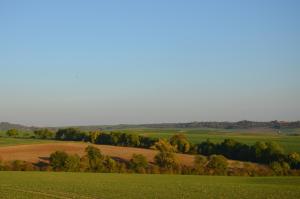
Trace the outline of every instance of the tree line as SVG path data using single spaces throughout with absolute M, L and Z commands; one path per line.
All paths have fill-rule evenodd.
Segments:
M 110 132 L 108 133 L 98 130 L 87 132 L 74 128 L 67 128 L 63 129 L 59 129 L 56 133 L 47 129 L 41 129 L 34 131 L 35 137 L 42 139 L 51 139 L 71 141 L 81 141 L 90 142 L 94 144 L 102 144 L 109 145 L 146 148 L 156 149 L 160 151 L 169 151 L 160 154 L 167 160 L 171 157 L 173 153 L 177 153 L 196 154 L 208 156 L 217 155 L 221 155 L 229 159 L 236 160 L 260 163 L 268 165 L 274 170 L 284 173 L 285 170 L 300 170 L 300 154 L 295 152 L 286 154 L 281 146 L 274 142 L 257 142 L 253 145 L 249 145 L 230 139 L 226 139 L 220 143 L 214 143 L 209 140 L 207 140 L 198 144 L 192 144 L 184 134 L 175 134 L 168 140 L 163 141 L 167 143 L 173 148 L 162 148 L 168 146 L 167 144 L 162 145 L 163 140 L 156 138 L 152 138 L 135 134 L 129 134 L 118 132 Z M 162 165 L 158 160 L 157 165 Z

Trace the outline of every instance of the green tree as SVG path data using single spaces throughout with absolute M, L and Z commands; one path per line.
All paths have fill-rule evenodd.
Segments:
M 191 147 L 191 145 L 187 138 L 184 134 L 176 134 L 172 136 L 169 141 L 170 141 L 170 144 L 176 148 L 179 152 L 185 153 L 189 152 L 189 151 Z
M 74 155 L 68 155 L 68 156 L 65 161 L 64 168 L 65 171 L 71 172 L 75 172 L 80 171 L 80 157 L 76 154 Z
M 9 169 L 13 171 L 34 171 L 35 169 L 32 163 L 24 161 L 19 160 L 15 160 L 11 162 L 10 161 L 10 166 L 9 166 L 10 168 Z
M 167 169 L 171 171 L 178 168 L 179 166 L 178 160 L 177 159 L 174 153 L 176 150 L 177 149 L 173 146 L 167 141 L 163 139 L 160 139 L 159 141 L 155 143 L 155 144 L 152 148 L 159 150 L 159 151 L 154 158 L 155 163 L 159 166 L 163 168 Z
M 103 162 L 103 163 L 105 170 L 103 171 L 108 172 L 115 172 L 117 169 L 117 162 L 113 159 L 107 156 L 105 156 Z
M 18 135 L 19 134 L 17 129 L 10 129 L 6 132 L 7 136 L 12 137 L 17 137 Z
M 288 154 L 287 159 L 288 162 L 292 169 L 300 169 L 300 154 L 295 152 Z
M 284 162 L 273 161 L 275 162 L 271 162 L 270 165 L 270 167 L 274 172 L 276 175 L 288 175 L 290 170 L 290 167 L 288 163 L 283 161 Z
M 54 132 L 46 128 L 44 129 L 39 129 L 34 131 L 34 133 L 37 138 L 46 139 L 50 139 L 54 137 Z
M 90 139 L 91 143 L 95 144 L 98 138 L 101 134 L 101 131 L 99 130 L 94 130 L 96 131 L 91 131 L 89 134 Z
M 214 174 L 221 175 L 225 175 L 227 173 L 228 165 L 227 159 L 224 156 L 220 155 L 211 155 L 209 158 L 209 163 L 208 161 L 207 168 L 209 168 L 212 172 Z
M 197 174 L 204 174 L 205 169 L 206 165 L 208 162 L 208 160 L 206 156 L 200 155 L 196 155 L 194 159 L 194 167 Z
M 92 146 L 88 146 L 85 150 L 86 152 L 89 164 L 89 170 L 92 171 L 96 172 L 100 172 L 104 171 L 104 167 L 103 163 L 104 157 L 101 152 L 98 148 Z
M 148 168 L 148 162 L 146 157 L 141 154 L 133 154 L 133 155 L 129 163 L 131 169 L 135 171 L 136 172 L 141 173 L 145 173 L 147 168 Z
M 169 170 L 178 168 L 179 164 L 177 159 L 174 153 L 166 152 L 159 152 L 155 157 L 154 159 L 156 164 L 162 168 L 171 169 Z
M 170 144 L 167 140 L 163 139 L 159 139 L 159 141 L 158 141 L 150 148 L 158 150 L 162 152 L 176 152 L 176 148 Z
M 62 151 L 57 151 L 53 153 L 50 156 L 50 164 L 53 169 L 53 170 L 57 171 L 61 171 L 65 170 L 65 167 L 66 161 L 68 158 L 68 154 L 66 152 Z
M 135 134 L 126 134 L 126 146 L 138 147 L 140 144 L 139 136 Z
M 88 134 L 87 133 L 80 130 L 81 129 L 73 128 L 66 128 L 64 129 L 60 129 L 56 132 L 55 139 L 62 140 L 82 141 L 88 140 L 89 138 Z
M 283 175 L 283 169 L 280 163 L 276 161 L 275 162 L 271 162 L 270 164 L 270 168 L 273 170 L 276 175 Z

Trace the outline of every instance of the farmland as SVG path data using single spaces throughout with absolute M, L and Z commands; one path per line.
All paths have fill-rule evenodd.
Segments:
M 34 139 L 24 138 L 14 138 L 0 137 L 0 147 L 7 146 L 21 145 L 28 144 L 33 144 L 46 143 L 50 143 L 55 142 L 57 141 L 51 140 Z
M 201 129 L 193 128 L 176 129 L 158 128 L 134 128 L 132 129 L 127 128 L 115 130 L 118 132 L 137 134 L 151 137 L 164 138 L 169 138 L 173 135 L 177 133 L 182 133 L 186 135 L 193 144 L 199 143 L 208 139 L 213 142 L 221 142 L 225 139 L 230 138 L 243 143 L 248 144 L 252 144 L 258 141 L 273 141 L 279 144 L 285 148 L 285 152 L 300 152 L 300 129 L 282 129 L 280 134 L 273 129 L 266 128 L 248 129 L 217 129 L 205 128 Z M 19 138 L 7 138 L 4 131 L 0 131 L 0 147 L 5 146 L 23 144 L 45 143 L 54 142 L 50 140 L 46 140 L 30 139 L 30 136 L 34 136 L 32 132 L 20 132 Z M 103 132 L 110 132 L 110 130 L 106 130 Z
M 151 137 L 168 138 L 177 133 L 182 133 L 186 135 L 192 143 L 199 143 L 208 139 L 213 142 L 221 142 L 225 139 L 230 138 L 243 143 L 248 144 L 252 144 L 258 141 L 274 141 L 283 146 L 286 152 L 300 152 L 300 142 L 299 129 L 284 129 L 280 135 L 276 131 L 269 129 L 254 129 L 244 130 L 246 129 L 239 130 L 217 129 L 125 129 L 119 131 L 129 133 L 134 133 Z
M 266 177 L 262 178 L 209 176 L 193 176 L 171 175 L 153 175 L 131 174 L 111 174 L 89 173 L 64 173 L 42 172 L 0 172 L 0 191 L 2 198 L 26 198 L 30 199 L 51 198 L 91 198 L 89 199 L 98 198 L 106 199 L 113 198 L 178 198 L 291 198 L 300 198 L 300 177 Z
M 58 150 L 66 152 L 72 154 L 77 154 L 81 156 L 85 154 L 84 150 L 89 144 L 78 142 L 61 142 L 57 141 L 52 143 L 46 143 L 22 145 L 12 146 L 0 147 L 0 155 L 1 159 L 7 161 L 18 160 L 22 160 L 30 162 L 35 163 L 39 161 L 43 161 L 48 158 L 50 154 Z M 131 147 L 124 147 L 104 145 L 93 145 L 102 151 L 100 152 L 111 157 L 118 158 L 128 161 L 131 159 L 133 154 L 141 154 L 145 156 L 149 162 L 154 162 L 154 157 L 157 153 L 157 151 L 148 149 L 137 148 Z M 186 154 L 175 154 L 178 158 L 182 165 L 192 166 L 194 163 L 194 156 Z M 243 167 L 244 163 L 240 161 L 229 160 L 229 168 Z M 250 164 L 257 164 L 253 163 L 247 163 Z

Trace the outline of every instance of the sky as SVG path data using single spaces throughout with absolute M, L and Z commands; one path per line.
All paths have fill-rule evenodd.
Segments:
M 42 126 L 87 125 L 96 124 L 125 124 L 204 121 L 229 121 L 250 120 L 259 121 L 282 120 L 300 120 L 300 0 L 187 0 L 155 0 L 147 1 L 133 0 L 87 1 L 71 0 L 53 0 L 49 1 L 31 0 L 0 0 L 0 121 Z

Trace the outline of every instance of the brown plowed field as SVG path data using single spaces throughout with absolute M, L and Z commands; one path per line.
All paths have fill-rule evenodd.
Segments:
M 46 158 L 53 152 L 59 150 L 64 151 L 71 154 L 77 154 L 83 157 L 84 153 L 84 149 L 89 145 L 86 143 L 64 142 L 59 143 L 54 143 L 38 144 L 24 145 L 12 146 L 0 147 L 0 156 L 4 161 L 17 160 L 22 160 L 32 162 L 37 162 Z M 155 155 L 156 155 L 157 151 L 148 149 L 135 148 L 131 147 L 124 147 L 105 145 L 92 145 L 100 149 L 103 154 L 113 157 L 120 158 L 126 160 L 130 160 L 133 154 L 141 154 L 147 157 L 148 161 L 152 162 Z M 177 154 L 178 159 L 185 165 L 193 165 L 193 156 L 191 155 Z
M 4 161 L 18 160 L 22 160 L 31 162 L 35 163 L 39 161 L 45 161 L 50 155 L 52 153 L 56 151 L 64 151 L 70 154 L 77 154 L 81 156 L 85 154 L 84 150 L 88 145 L 87 143 L 73 142 L 57 142 L 55 143 L 35 144 L 0 147 L 0 158 Z M 149 162 L 153 162 L 154 157 L 158 151 L 147 149 L 128 147 L 113 146 L 107 145 L 92 145 L 100 149 L 103 154 L 113 157 L 118 158 L 125 160 L 130 160 L 133 154 L 141 154 L 147 157 Z M 194 157 L 193 155 L 181 154 L 176 154 L 181 164 L 189 166 L 193 166 Z M 244 162 L 236 161 L 229 160 L 229 167 L 235 168 L 244 166 Z

